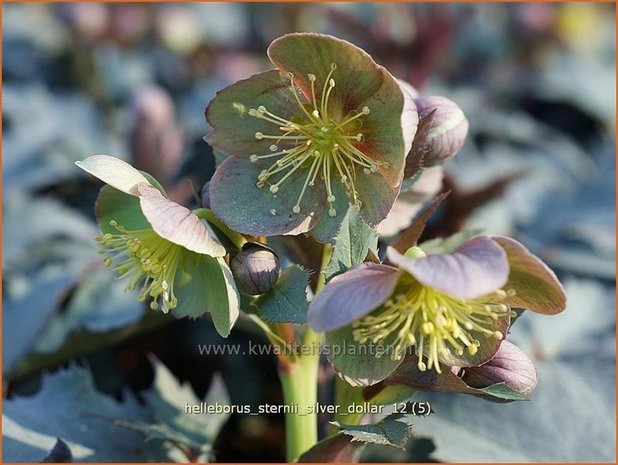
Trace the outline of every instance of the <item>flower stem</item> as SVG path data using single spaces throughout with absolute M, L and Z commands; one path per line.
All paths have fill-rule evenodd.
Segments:
M 323 336 L 307 327 L 299 354 L 290 364 L 280 364 L 279 372 L 285 405 L 298 406 L 297 413 L 286 413 L 285 417 L 286 431 L 286 455 L 288 463 L 297 460 L 300 455 L 317 443 L 318 435 L 317 413 L 314 411 L 317 400 L 319 360 L 319 346 Z M 325 276 L 324 271 L 330 260 L 332 253 L 332 246 L 326 244 L 324 248 L 320 273 L 316 287 L 315 294 L 321 291 L 325 284 Z
M 304 452 L 313 446 L 317 441 L 317 416 L 315 411 L 309 413 L 309 408 L 313 409 L 317 401 L 317 379 L 319 358 L 312 355 L 299 357 L 294 363 L 283 366 L 279 371 L 285 405 L 292 407 L 297 407 L 297 412 L 287 412 L 285 416 L 286 444 L 286 457 L 288 462 L 293 462 Z

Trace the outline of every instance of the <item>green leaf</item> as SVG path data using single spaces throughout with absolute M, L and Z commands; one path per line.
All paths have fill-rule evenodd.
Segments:
M 514 390 L 508 386 L 504 383 L 499 383 L 483 388 L 479 388 L 478 390 L 483 392 L 488 395 L 494 398 L 511 401 L 521 401 L 528 400 L 528 397 Z
M 230 415 L 224 414 L 207 415 L 200 413 L 191 413 L 186 411 L 187 406 L 201 408 L 201 401 L 194 393 L 188 384 L 181 385 L 163 364 L 154 359 L 156 373 L 153 387 L 145 394 L 147 404 L 152 412 L 154 423 L 122 420 L 112 418 L 100 417 L 116 426 L 137 432 L 144 436 L 144 442 L 156 441 L 171 445 L 176 448 L 178 453 L 184 454 L 184 459 L 201 462 L 212 460 L 212 446 L 221 428 Z M 203 402 L 207 405 L 229 405 L 229 398 L 221 377 L 217 375 L 213 379 L 208 393 Z
M 276 284 L 266 293 L 258 298 L 255 303 L 259 310 L 261 316 L 268 321 L 280 323 L 305 323 L 306 321 L 308 304 L 306 291 L 309 278 L 309 272 L 303 269 L 299 265 L 294 265 L 283 271 Z
M 389 415 L 378 423 L 362 425 L 354 425 L 340 424 L 333 422 L 341 431 L 344 434 L 352 436 L 353 441 L 360 441 L 366 443 L 381 445 L 386 445 L 403 449 L 406 443 L 411 438 L 411 425 L 398 420 L 395 415 Z
M 11 373 L 18 365 L 22 358 L 27 355 L 39 339 L 60 303 L 61 299 L 69 290 L 74 278 L 72 273 L 63 272 L 50 276 L 33 276 L 33 285 L 23 295 L 11 296 L 11 292 L 5 291 L 3 302 L 3 374 Z
M 378 237 L 377 232 L 366 224 L 362 219 L 357 209 L 353 208 L 349 208 L 336 237 L 331 259 L 325 271 L 327 281 L 331 278 L 363 262 L 370 250 L 377 254 L 377 243 Z
M 298 463 L 354 463 L 358 462 L 362 453 L 366 446 L 366 443 L 355 441 L 353 437 L 342 433 L 338 433 L 320 441 L 298 458 Z
M 377 356 L 381 347 L 387 347 L 394 336 L 389 336 L 382 346 L 375 345 L 369 341 L 363 344 L 356 341 L 352 334 L 353 328 L 349 325 L 343 328 L 326 333 L 325 339 L 328 358 L 340 377 L 353 386 L 369 386 L 377 383 L 389 376 L 404 360 L 392 360 L 388 353 Z
M 58 438 L 62 439 L 69 447 L 76 462 L 90 461 L 103 462 L 136 462 L 149 460 L 141 446 L 143 440 L 139 435 L 118 430 L 113 426 L 99 421 L 85 414 L 97 414 L 115 418 L 129 418 L 141 421 L 148 421 L 147 411 L 132 396 L 125 396 L 125 400 L 121 403 L 96 391 L 91 377 L 87 370 L 76 367 L 44 376 L 41 390 L 32 397 L 17 397 L 3 402 L 3 462 L 40 462 L 54 446 Z
M 47 326 L 37 342 L 35 350 L 41 353 L 51 353 L 57 351 L 72 332 L 83 330 L 93 333 L 105 332 L 122 327 L 135 322 L 143 316 L 145 308 L 144 303 L 137 300 L 137 291 L 129 292 L 125 291 L 127 282 L 116 278 L 112 272 L 108 269 L 102 267 L 92 271 L 84 276 L 62 312 L 57 312 L 48 322 Z

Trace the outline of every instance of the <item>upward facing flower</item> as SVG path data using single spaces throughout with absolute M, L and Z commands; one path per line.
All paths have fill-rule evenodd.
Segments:
M 465 242 L 452 252 L 445 255 L 427 255 L 418 247 L 411 248 L 404 256 L 393 249 L 388 250 L 388 257 L 399 269 L 379 264 L 366 264 L 334 278 L 310 304 L 308 322 L 316 331 L 333 331 L 347 326 L 352 339 L 360 344 L 370 343 L 389 346 L 391 359 L 400 363 L 410 346 L 415 349 L 419 371 L 431 369 L 441 373 L 440 364 L 463 367 L 479 365 L 489 360 L 497 350 L 509 327 L 512 307 L 521 307 L 548 314 L 560 312 L 564 307 L 564 293 L 554 274 L 541 261 L 512 239 L 479 236 Z
M 405 157 L 410 148 L 418 118 L 413 99 L 385 69 L 375 63 L 365 52 L 351 44 L 333 37 L 315 34 L 291 34 L 273 41 L 267 54 L 278 69 L 259 74 L 231 86 L 218 93 L 206 110 L 206 117 L 214 129 L 207 139 L 212 145 L 231 156 L 218 169 L 210 185 L 210 200 L 213 211 L 230 227 L 242 233 L 256 235 L 293 234 L 310 231 L 318 239 L 328 241 L 338 232 L 339 226 L 350 205 L 360 210 L 363 219 L 370 225 L 376 225 L 386 216 L 400 188 Z
M 100 192 L 96 207 L 101 233 L 97 240 L 102 246 L 101 253 L 106 254 L 105 264 L 114 268 L 120 278 L 128 279 L 127 291 L 139 288 L 139 300 L 151 299 L 150 307 L 167 313 L 172 310 L 176 316 L 198 317 L 207 311 L 211 312 L 215 326 L 221 335 L 227 336 L 239 313 L 239 300 L 230 271 L 223 258 L 227 251 L 212 238 L 206 226 L 195 214 L 165 197 L 154 179 L 146 176 L 125 162 L 111 156 L 97 155 L 77 163 L 79 167 L 107 183 Z

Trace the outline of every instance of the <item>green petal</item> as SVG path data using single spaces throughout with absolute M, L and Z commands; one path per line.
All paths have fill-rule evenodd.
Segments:
M 149 183 L 142 173 L 126 162 L 118 158 L 107 155 L 96 155 L 86 158 L 85 160 L 75 162 L 77 166 L 113 187 L 127 194 L 135 196 L 137 195 L 136 185 L 140 183 Z
M 400 189 L 391 187 L 379 173 L 365 174 L 362 169 L 356 168 L 356 185 L 362 205 L 359 211 L 360 217 L 369 227 L 374 228 L 388 215 Z M 331 184 L 336 200 L 333 205 L 337 213 L 336 217 L 329 217 L 327 205 L 323 214 L 318 223 L 309 233 L 317 240 L 324 243 L 333 242 L 341 228 L 348 210 L 355 208 L 350 204 L 351 200 L 346 194 L 343 184 L 336 177 Z
M 301 212 L 295 215 L 292 210 L 305 180 L 306 170 L 299 170 L 287 179 L 277 194 L 271 193 L 267 185 L 261 188 L 256 188 L 256 180 L 261 170 L 269 166 L 266 160 L 255 163 L 251 162 L 248 157 L 231 157 L 224 161 L 218 168 L 210 182 L 210 205 L 213 212 L 230 228 L 243 234 L 268 236 L 284 234 L 299 234 L 307 231 L 316 224 L 323 209 L 324 189 L 322 183 L 317 180 L 315 186 L 308 188 L 301 203 Z
M 315 226 L 309 233 L 313 237 L 320 242 L 325 243 L 333 243 L 338 234 L 341 229 L 349 209 L 354 208 L 350 205 L 350 201 L 346 194 L 343 185 L 337 179 L 333 179 L 331 183 L 332 192 L 335 197 L 335 201 L 332 205 L 336 212 L 335 216 L 331 217 L 328 212 L 330 208 L 325 200 L 325 195 L 321 198 L 324 205 L 324 210 Z M 321 180 L 317 180 L 316 185 L 323 184 Z
M 139 201 L 144 215 L 156 233 L 163 238 L 196 253 L 209 255 L 213 257 L 220 257 L 226 255 L 226 249 L 212 238 L 205 224 L 193 213 L 188 209 L 164 197 L 156 188 L 141 182 L 137 187 L 140 196 Z
M 293 33 L 276 39 L 269 47 L 268 54 L 272 62 L 284 73 L 293 72 L 295 81 L 306 97 L 311 97 L 311 89 L 308 74 L 314 74 L 316 78 L 316 98 L 320 100 L 324 83 L 333 63 L 337 66 L 332 76 L 336 83 L 330 99 L 329 113 L 336 118 L 344 117 L 352 110 L 361 111 L 364 106 L 370 107 L 370 114 L 363 118 L 362 131 L 364 135 L 364 142 L 358 148 L 372 158 L 387 161 L 392 165 L 382 172 L 392 186 L 397 186 L 401 181 L 405 157 L 411 146 L 413 134 L 409 134 L 411 130 L 415 130 L 418 119 L 415 106 L 406 93 L 406 101 L 410 102 L 404 106 L 404 94 L 399 85 L 386 69 L 374 62 L 370 55 L 351 43 L 331 36 L 311 33 Z M 404 141 L 403 128 L 405 126 L 407 135 Z
M 559 313 L 565 309 L 566 303 L 566 295 L 563 287 L 552 270 L 540 259 L 528 251 L 525 247 L 515 240 L 505 237 L 492 237 L 507 253 L 510 269 L 509 279 L 504 289 L 515 289 L 516 295 L 512 297 L 508 297 L 506 303 L 514 307 L 529 309 L 535 312 L 550 315 Z
M 174 292 L 178 301 L 178 306 L 172 311 L 176 317 L 187 317 L 196 318 L 202 316 L 205 312 L 210 312 L 216 330 L 223 337 L 227 337 L 239 315 L 239 296 L 234 284 L 232 274 L 222 258 L 216 258 L 190 253 L 184 267 L 178 271 L 174 287 Z
M 376 354 L 377 346 L 370 343 L 361 344 L 354 339 L 351 325 L 340 329 L 326 333 L 327 354 L 329 360 L 341 378 L 353 386 L 368 386 L 378 383 L 387 377 L 402 363 L 403 359 L 393 361 L 387 353 L 378 358 Z M 386 340 L 383 347 L 386 347 L 392 341 Z
M 217 93 L 216 97 L 210 102 L 205 112 L 206 119 L 214 130 L 205 138 L 213 147 L 233 156 L 267 153 L 273 140 L 257 140 L 255 136 L 256 131 L 265 134 L 281 134 L 277 126 L 264 120 L 249 115 L 248 111 L 263 105 L 270 111 L 281 117 L 288 119 L 298 115 L 300 111 L 287 82 L 282 79 L 278 71 L 273 70 L 261 73 L 231 85 Z M 278 144 L 284 148 L 284 144 Z
M 384 220 L 392 208 L 399 192 L 399 187 L 392 188 L 387 181 L 379 173 L 367 175 L 357 168 L 357 185 L 359 194 L 362 204 L 360 211 L 362 218 L 372 227 L 376 227 L 380 222 Z
M 120 225 L 131 230 L 138 230 L 150 228 L 150 225 L 142 213 L 138 198 L 120 191 L 108 185 L 104 185 L 101 189 L 97 198 L 95 206 L 95 210 L 100 229 L 102 233 L 118 234 L 118 230 L 110 225 L 110 221 L 114 220 Z

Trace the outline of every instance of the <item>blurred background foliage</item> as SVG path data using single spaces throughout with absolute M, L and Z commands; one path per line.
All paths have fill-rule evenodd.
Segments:
M 430 400 L 437 414 L 414 420 L 415 437 L 404 451 L 369 447 L 363 459 L 370 461 L 615 461 L 615 8 L 613 4 L 169 4 L 3 4 L 3 460 L 41 461 L 49 452 L 58 460 L 63 449 L 54 445 L 59 436 L 79 461 L 283 461 L 283 418 L 279 416 L 184 415 L 182 406 L 205 398 L 250 406 L 282 402 L 273 358 L 265 356 L 200 356 L 197 344 L 246 344 L 262 340 L 256 328 L 242 321 L 227 341 L 218 337 L 208 320 L 180 321 L 149 312 L 102 266 L 93 237 L 97 230 L 92 211 L 99 185 L 74 167 L 73 162 L 98 152 L 120 156 L 161 180 L 174 200 L 190 205 L 214 169 L 213 152 L 201 138 L 208 132 L 202 110 L 219 88 L 270 67 L 264 52 L 271 40 L 289 31 L 327 32 L 356 43 L 398 77 L 408 80 L 425 95 L 442 94 L 458 102 L 470 120 L 470 135 L 461 153 L 447 165 L 443 188 L 453 192 L 427 228 L 426 237 L 448 234 L 465 227 L 514 236 L 547 261 L 567 285 L 568 311 L 550 319 L 526 313 L 514 326 L 510 338 L 534 358 L 541 380 L 529 403 L 502 405 L 460 395 L 417 394 L 418 400 Z M 324 382 L 320 401 L 333 402 L 329 386 Z M 325 382 L 333 376 L 325 365 L 321 377 Z

